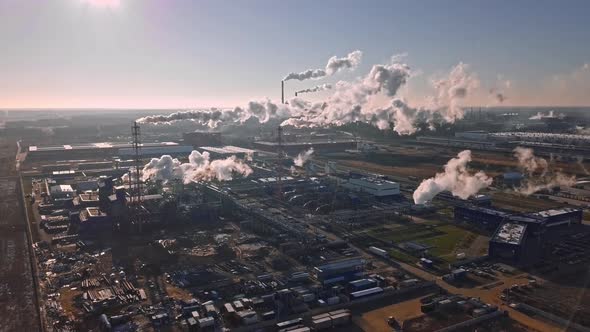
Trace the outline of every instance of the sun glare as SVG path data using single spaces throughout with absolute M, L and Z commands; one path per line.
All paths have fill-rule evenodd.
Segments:
M 120 7 L 121 1 L 122 0 L 80 0 L 84 3 L 89 5 L 93 7 L 102 8 L 110 8 L 115 9 L 119 7 Z

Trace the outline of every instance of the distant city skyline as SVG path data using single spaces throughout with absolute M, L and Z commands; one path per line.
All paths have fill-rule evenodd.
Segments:
M 590 23 L 587 18 L 590 7 L 589 1 L 509 1 L 477 2 L 464 0 L 450 1 L 274 1 L 108 0 L 0 0 L 0 38 L 4 45 L 0 59 L 0 109 L 27 108 L 130 108 L 161 109 L 239 106 L 254 98 L 280 100 L 280 82 L 288 73 L 301 73 L 308 69 L 328 69 L 328 74 L 313 80 L 290 80 L 286 82 L 286 97 L 292 97 L 295 91 L 365 77 L 373 65 L 388 63 L 392 56 L 403 54 L 403 60 L 413 71 L 408 83 L 398 93 L 412 105 L 423 105 L 433 92 L 431 81 L 448 73 L 459 63 L 465 63 L 476 79 L 477 87 L 463 102 L 463 106 L 590 106 Z M 332 56 L 342 59 L 355 50 L 362 51 L 361 61 L 334 71 L 326 65 Z M 305 99 L 320 100 L 333 92 L 329 90 L 304 94 Z

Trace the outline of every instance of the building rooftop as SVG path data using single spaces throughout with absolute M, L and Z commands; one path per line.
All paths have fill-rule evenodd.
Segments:
M 55 186 L 51 186 L 50 190 L 52 194 L 63 193 L 71 193 L 74 191 L 72 187 L 69 185 L 53 185 Z
M 202 150 L 219 154 L 246 154 L 253 153 L 256 151 L 249 149 L 243 148 L 235 146 L 212 147 L 205 146 L 199 148 L 202 149 Z
M 29 146 L 28 152 L 54 151 L 75 150 L 102 149 L 111 149 L 128 148 L 132 148 L 132 144 L 127 142 L 101 142 L 97 143 L 77 144 L 70 145 L 68 144 L 65 145 L 51 146 Z M 144 143 L 140 145 L 145 148 L 152 147 L 177 146 L 180 144 L 173 142 L 155 142 L 151 143 Z
M 528 214 L 534 217 L 540 217 L 545 218 L 557 216 L 574 212 L 578 212 L 581 210 L 579 209 L 565 207 L 567 208 L 555 209 L 551 209 Z
M 323 139 L 325 140 L 312 140 L 304 142 L 282 142 L 283 147 L 284 146 L 297 146 L 306 145 L 311 146 L 315 144 L 326 144 L 349 143 L 356 143 L 356 141 L 352 139 L 341 139 L 327 140 Z M 274 141 L 257 141 L 254 143 L 262 145 L 274 146 L 278 145 L 278 143 Z
M 496 232 L 493 237 L 492 241 L 499 243 L 504 243 L 509 244 L 516 245 L 520 244 L 524 236 L 527 226 L 522 224 L 508 222 L 501 225 Z
M 86 208 L 86 211 L 90 217 L 95 217 L 106 216 L 106 213 L 102 211 L 98 208 L 94 207 L 88 207 L 90 208 Z

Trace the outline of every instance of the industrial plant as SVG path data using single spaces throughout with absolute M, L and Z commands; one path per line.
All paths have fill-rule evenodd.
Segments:
M 556 283 L 552 276 L 568 276 L 587 266 L 586 254 L 590 249 L 590 230 L 586 225 L 585 207 L 589 198 L 584 168 L 584 138 L 577 135 L 540 134 L 515 132 L 457 131 L 452 138 L 418 135 L 385 143 L 383 138 L 333 129 L 315 129 L 268 125 L 242 140 L 231 132 L 202 130 L 166 134 L 158 140 L 149 137 L 150 126 L 135 122 L 128 131 L 128 140 L 22 145 L 21 170 L 23 196 L 32 239 L 33 271 L 38 288 L 41 324 L 45 330 L 135 331 L 140 330 L 211 331 L 223 329 L 235 331 L 320 331 L 396 329 L 406 331 L 465 331 L 477 327 L 526 329 L 530 311 L 556 325 L 570 305 L 552 306 L 544 287 Z M 395 308 L 417 302 L 418 311 L 410 314 Z M 587 322 L 584 307 L 575 320 L 581 329 Z M 463 126 L 478 124 L 467 116 Z M 384 311 L 378 323 L 371 316 Z

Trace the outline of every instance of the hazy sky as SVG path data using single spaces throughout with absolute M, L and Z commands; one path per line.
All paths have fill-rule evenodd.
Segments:
M 297 89 L 364 76 L 373 64 L 387 62 L 393 54 L 408 53 L 404 60 L 418 73 L 403 91 L 408 100 L 419 100 L 430 92 L 428 83 L 432 76 L 445 72 L 461 61 L 469 64 L 480 80 L 481 92 L 468 100 L 470 104 L 488 105 L 490 101 L 487 91 L 493 87 L 503 87 L 508 98 L 504 105 L 590 105 L 590 1 L 471 1 L 386 1 L 250 0 L 236 1 L 158 0 L 0 0 L 0 108 L 55 107 L 135 107 L 146 108 L 214 106 L 234 106 L 255 98 L 280 98 L 280 80 L 289 72 L 324 67 L 328 58 L 334 55 L 343 56 L 354 50 L 363 50 L 362 64 L 355 70 L 340 72 L 324 80 L 286 83 L 288 96 Z

